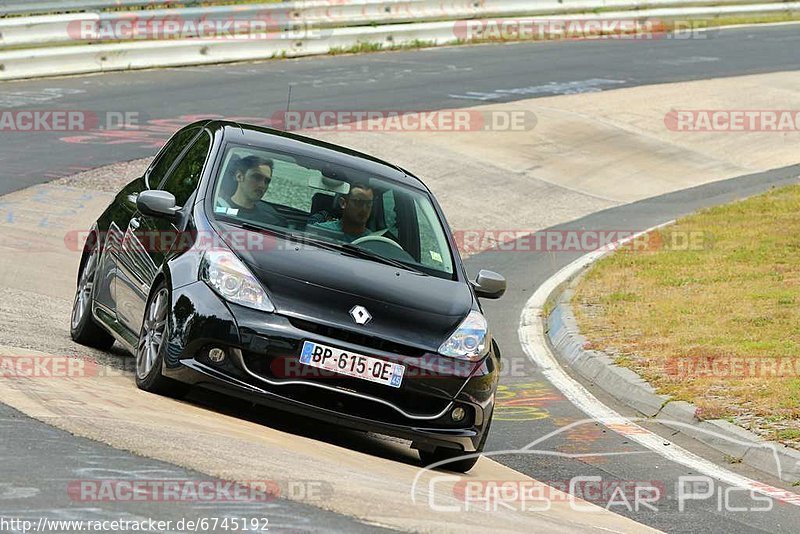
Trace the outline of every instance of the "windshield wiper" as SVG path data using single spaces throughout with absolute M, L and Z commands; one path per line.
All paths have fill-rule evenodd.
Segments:
M 225 216 L 216 215 L 216 219 L 227 224 L 228 224 L 252 231 L 263 232 L 267 232 L 277 234 L 281 233 L 275 229 L 246 221 L 241 219 Z
M 342 249 L 360 257 L 369 259 L 392 266 L 400 268 L 418 274 L 428 276 L 427 274 L 412 267 L 403 262 L 388 258 L 364 248 L 348 243 L 338 245 Z

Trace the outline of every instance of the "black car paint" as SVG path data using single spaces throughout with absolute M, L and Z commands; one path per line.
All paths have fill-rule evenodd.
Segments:
M 410 439 L 420 448 L 441 446 L 475 451 L 490 418 L 499 377 L 500 352 L 493 341 L 487 356 L 478 363 L 458 361 L 437 354 L 437 349 L 470 311 L 481 309 L 456 250 L 455 242 L 447 224 L 443 224 L 453 258 L 453 281 L 422 275 L 328 250 L 294 246 L 278 237 L 276 251 L 236 253 L 262 282 L 276 306 L 276 313 L 268 314 L 226 302 L 197 277 L 203 250 L 190 236 L 219 234 L 222 223 L 209 218 L 211 189 L 226 143 L 264 146 L 310 157 L 320 157 L 427 192 L 441 221 L 446 219 L 434 197 L 419 179 L 394 166 L 367 155 L 292 134 L 219 121 L 190 124 L 181 131 L 199 127 L 213 138 L 197 190 L 173 221 L 142 215 L 136 208 L 136 195 L 158 184 L 148 184 L 152 164 L 145 175 L 126 186 L 98 220 L 95 229 L 103 247 L 92 309 L 96 319 L 128 349 L 133 352 L 149 292 L 163 279 L 172 295 L 169 345 L 162 372 L 167 377 L 361 430 L 371 430 Z M 408 375 L 399 389 L 344 376 L 292 378 L 276 373 L 275 362 L 285 363 L 298 356 L 303 340 L 314 341 L 404 364 Z M 171 250 L 149 250 L 136 241 L 143 228 L 150 231 L 174 231 L 183 236 Z M 376 318 L 366 327 L 355 324 L 347 313 L 355 303 L 367 306 Z M 227 348 L 234 357 L 214 365 L 205 355 L 211 344 Z M 467 408 L 468 418 L 456 425 L 448 416 L 455 404 Z M 130 225 L 135 218 L 140 223 L 138 230 Z

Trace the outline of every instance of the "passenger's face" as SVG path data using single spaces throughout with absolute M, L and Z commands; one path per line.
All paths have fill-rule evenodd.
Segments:
M 249 201 L 254 202 L 261 200 L 267 191 L 271 180 L 272 172 L 269 166 L 265 165 L 251 168 L 244 173 L 238 172 L 236 176 L 238 187 L 241 192 Z
M 343 213 L 343 219 L 348 222 L 364 226 L 369 218 L 372 210 L 373 200 L 373 194 L 372 190 L 355 188 L 350 193 L 344 200 Z

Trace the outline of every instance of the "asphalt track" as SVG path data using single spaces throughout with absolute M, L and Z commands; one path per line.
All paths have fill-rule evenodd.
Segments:
M 141 521 L 149 518 L 177 522 L 182 519 L 217 518 L 243 518 L 248 521 L 268 518 L 270 531 L 317 532 L 322 531 L 345 532 L 372 532 L 386 530 L 374 525 L 366 525 L 356 519 L 326 511 L 310 505 L 265 495 L 263 500 L 259 497 L 253 502 L 199 502 L 177 501 L 171 503 L 110 501 L 99 507 L 96 502 L 82 501 L 78 493 L 65 491 L 71 481 L 107 479 L 127 483 L 144 480 L 185 481 L 214 481 L 212 477 L 161 462 L 132 455 L 88 439 L 79 438 L 29 418 L 4 405 L 0 405 L 0 431 L 3 437 L 3 480 L 0 484 L 0 516 L 36 522 L 42 517 L 58 521 L 91 520 L 104 521 L 120 520 Z
M 291 110 L 420 110 L 454 108 L 526 98 L 643 85 L 790 70 L 800 68 L 800 36 L 795 25 L 708 31 L 686 40 L 598 41 L 549 42 L 446 48 L 337 57 L 323 57 L 235 65 L 113 73 L 93 76 L 5 83 L 0 94 L 0 110 L 90 110 L 99 114 L 103 124 L 106 112 L 138 114 L 139 122 L 161 121 L 163 128 L 150 124 L 153 136 L 129 138 L 71 135 L 55 132 L 0 132 L 0 194 L 106 164 L 147 156 L 188 116 L 209 115 L 267 118 L 287 108 L 288 90 L 291 84 Z M 85 138 L 82 142 L 62 142 L 62 137 Z
M 797 69 L 800 65 L 797 26 L 739 29 L 710 34 L 707 40 L 626 43 L 590 42 L 522 44 L 504 47 L 484 46 L 242 65 L 131 73 L 7 84 L 0 96 L 0 106 L 21 109 L 89 109 L 107 111 L 133 110 L 153 121 L 203 113 L 265 117 L 286 107 L 286 86 L 293 83 L 293 109 L 353 109 L 400 109 L 409 110 L 457 107 L 493 101 L 602 89 L 603 85 L 580 83 L 595 79 L 620 80 L 609 88 Z M 675 482 L 688 471 L 630 443 L 618 435 L 589 421 L 585 426 L 554 438 L 539 448 L 558 455 L 506 454 L 492 458 L 542 481 L 560 484 L 576 476 L 602 476 L 604 480 L 661 482 L 668 496 L 658 503 L 658 512 L 611 506 L 611 510 L 651 526 L 673 532 L 705 531 L 748 532 L 755 530 L 792 533 L 800 522 L 800 511 L 796 506 L 778 505 L 770 512 L 732 512 L 720 510 L 716 499 L 694 503 L 679 513 L 675 496 Z M 514 252 L 489 252 L 468 259 L 468 269 L 491 268 L 508 276 L 510 289 L 502 301 L 485 303 L 506 361 L 519 363 L 502 382 L 504 395 L 515 401 L 495 422 L 487 451 L 521 448 L 540 436 L 585 417 L 538 374 L 521 353 L 516 331 L 522 304 L 542 281 L 578 256 L 566 253 L 555 256 Z M 100 135 L 75 144 L 57 140 L 64 134 L 1 133 L 0 138 L 0 194 L 89 167 L 150 155 L 167 132 L 155 132 L 151 138 L 113 144 Z M 14 426 L 14 441 L 2 430 L 6 458 L 22 457 L 31 443 L 37 444 L 38 454 L 28 453 L 43 474 L 22 470 L 7 479 L 16 488 L 63 479 L 55 467 L 77 469 L 99 461 L 121 471 L 163 469 L 179 478 L 188 474 L 171 466 L 111 450 L 49 429 L 6 408 L 0 415 L 5 423 Z M 795 167 L 720 182 L 603 211 L 559 227 L 586 229 L 619 228 L 644 229 L 705 206 L 747 196 L 776 185 L 796 182 L 800 169 Z M 285 525 L 290 528 L 317 528 L 347 531 L 364 526 L 345 517 L 301 509 L 281 501 L 279 517 L 310 517 L 305 525 Z M 726 467 L 770 484 L 781 483 L 740 466 Z M 689 442 L 682 445 L 723 464 L 726 460 Z M 41 510 L 54 508 L 47 488 L 41 488 Z M 82 457 L 66 455 L 59 446 L 91 451 Z M 2 515 L 15 515 L 8 498 L 0 506 Z M 497 90 L 533 87 L 529 92 L 501 93 Z M 148 512 L 160 513 L 156 502 Z M 736 504 L 746 506 L 737 495 Z M 597 453 L 620 455 L 591 456 Z

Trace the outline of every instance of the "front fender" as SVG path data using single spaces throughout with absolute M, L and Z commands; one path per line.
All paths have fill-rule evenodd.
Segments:
M 237 323 L 226 304 L 202 280 L 179 287 L 170 287 L 172 297 L 171 301 L 170 330 L 167 349 L 164 360 L 164 375 L 171 376 L 181 371 L 180 359 L 193 358 L 206 344 L 213 343 L 239 347 L 241 342 Z

